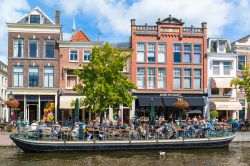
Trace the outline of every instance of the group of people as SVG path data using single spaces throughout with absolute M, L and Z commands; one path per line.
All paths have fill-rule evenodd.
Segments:
M 228 127 L 233 128 L 237 128 L 236 121 L 227 122 L 223 121 L 220 122 L 216 119 L 212 119 L 211 121 L 207 121 L 203 119 L 199 116 L 190 118 L 187 114 L 185 120 L 179 121 L 175 121 L 170 115 L 167 121 L 164 116 L 160 116 L 155 118 L 155 124 L 150 124 L 146 123 L 140 120 L 140 118 L 133 118 L 129 124 L 123 124 L 119 121 L 115 122 L 111 120 L 103 118 L 102 121 L 98 118 L 92 120 L 86 123 L 68 121 L 66 126 L 61 126 L 57 123 L 52 125 L 41 122 L 34 122 L 30 125 L 24 124 L 21 120 L 17 120 L 15 125 L 19 133 L 23 131 L 25 128 L 30 130 L 32 132 L 36 132 L 38 131 L 42 134 L 43 131 L 49 132 L 48 134 L 57 135 L 59 139 L 65 138 L 69 139 L 73 139 L 73 138 L 86 140 L 97 139 L 105 139 L 103 138 L 111 135 L 115 137 L 124 137 L 127 135 L 135 137 L 139 136 L 144 138 L 149 137 L 161 136 L 163 138 L 193 137 L 206 137 L 206 131 L 212 131 L 228 129 Z M 65 136 L 65 132 L 67 133 L 67 137 Z

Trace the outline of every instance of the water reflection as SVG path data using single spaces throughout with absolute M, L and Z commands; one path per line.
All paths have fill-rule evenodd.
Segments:
M 102 152 L 68 153 L 31 153 L 33 154 L 19 152 L 15 149 L 0 149 L 0 165 L 27 165 L 27 166 L 31 165 L 48 166 L 46 165 L 61 166 L 68 165 L 72 166 L 77 165 L 107 165 L 111 166 L 115 165 L 128 166 L 151 165 L 155 166 L 158 165 L 183 166 L 181 165 L 200 166 L 211 166 L 216 165 L 223 166 L 234 165 L 241 166 L 250 165 L 250 143 L 232 143 L 229 148 L 219 149 L 206 149 L 178 150 L 165 150 L 166 153 L 165 156 L 160 156 L 158 150 L 130 151 L 122 151 Z

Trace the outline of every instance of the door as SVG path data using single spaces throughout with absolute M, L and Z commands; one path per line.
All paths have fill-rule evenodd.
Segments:
M 239 110 L 239 119 L 244 120 L 245 120 L 245 109 L 243 107 L 243 110 Z
M 28 110 L 29 116 L 28 114 L 29 120 L 29 122 L 32 123 L 33 121 L 37 121 L 38 120 L 37 116 L 38 118 L 38 105 L 28 105 Z

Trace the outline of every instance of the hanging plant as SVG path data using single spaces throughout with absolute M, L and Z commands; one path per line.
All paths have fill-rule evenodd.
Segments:
M 20 104 L 18 100 L 14 99 L 9 99 L 5 101 L 5 104 L 9 107 L 16 109 L 18 108 Z
M 179 100 L 181 101 L 177 101 L 177 102 L 173 104 L 174 107 L 179 109 L 180 108 L 184 108 L 185 109 L 189 107 L 189 106 L 188 102 L 187 102 L 183 100 Z

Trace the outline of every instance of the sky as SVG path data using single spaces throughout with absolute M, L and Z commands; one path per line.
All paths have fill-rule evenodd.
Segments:
M 208 22 L 208 37 L 221 37 L 229 39 L 232 42 L 250 34 L 250 0 L 0 0 L 0 4 L 1 8 L 0 13 L 0 60 L 7 62 L 7 39 L 8 41 L 6 22 L 10 22 L 15 23 L 25 14 L 37 6 L 39 6 L 53 21 L 55 17 L 55 12 L 57 9 L 61 11 L 61 23 L 63 26 L 64 39 L 67 40 L 71 37 L 72 29 L 73 15 L 75 15 L 76 27 L 78 29 L 82 29 L 92 41 L 96 41 L 98 37 L 98 33 L 101 33 L 101 40 L 111 42 L 121 42 L 129 40 L 130 32 L 130 21 L 132 18 L 136 19 L 136 24 L 143 25 L 146 23 L 149 25 L 154 25 L 158 18 L 163 19 L 167 17 L 171 14 L 174 17 L 181 19 L 185 22 L 185 26 L 201 27 L 201 22 Z

